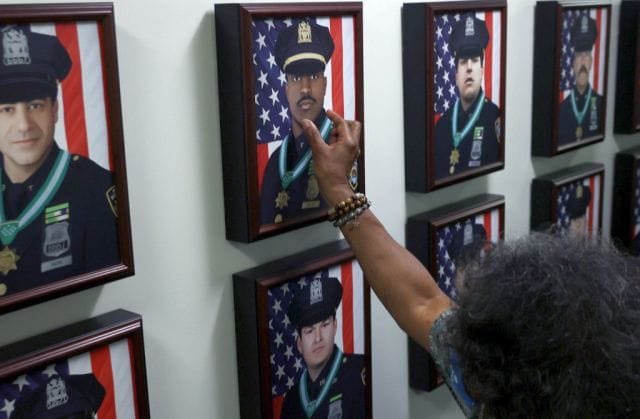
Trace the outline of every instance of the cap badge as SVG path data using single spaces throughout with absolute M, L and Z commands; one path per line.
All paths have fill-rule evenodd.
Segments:
M 27 65 L 31 63 L 31 58 L 29 52 L 28 39 L 21 29 L 20 31 L 14 27 L 11 27 L 3 31 L 3 37 L 2 41 L 3 47 L 3 62 L 5 66 L 16 65 Z
M 46 386 L 46 406 L 47 410 L 49 410 L 64 404 L 68 402 L 69 398 L 66 390 L 66 386 L 64 381 L 60 378 L 53 378 Z
M 576 199 L 582 199 L 583 194 L 583 190 L 582 185 L 578 185 L 576 189 Z
M 322 288 L 322 284 L 320 280 L 321 279 L 314 279 L 310 285 L 310 305 L 311 305 L 322 302 L 323 301 Z
M 472 17 L 470 16 L 468 16 L 466 20 L 465 35 L 466 36 L 474 36 L 475 34 L 474 21 Z
M 464 227 L 463 240 L 463 245 L 465 246 L 471 244 L 473 241 L 473 227 L 471 223 L 467 222 Z
M 588 32 L 588 19 L 587 15 L 582 15 L 581 26 L 581 33 L 584 34 Z
M 312 43 L 312 38 L 311 27 L 308 22 L 304 21 L 303 21 L 298 24 L 298 44 L 303 43 Z

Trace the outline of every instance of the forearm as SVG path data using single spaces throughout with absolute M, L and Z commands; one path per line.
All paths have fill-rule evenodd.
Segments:
M 451 303 L 449 299 L 439 288 L 428 271 L 409 251 L 394 240 L 371 211 L 367 209 L 357 220 L 359 225 L 353 229 L 349 222 L 342 228 L 342 232 L 356 254 L 368 283 L 402 329 L 426 349 L 428 343 L 427 338 L 434 321 L 442 312 L 450 307 Z

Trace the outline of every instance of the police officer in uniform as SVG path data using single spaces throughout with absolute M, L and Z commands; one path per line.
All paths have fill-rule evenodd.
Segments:
M 87 159 L 64 151 L 54 142 L 54 131 L 58 116 L 58 83 L 68 75 L 72 65 L 69 55 L 57 37 L 32 32 L 29 26 L 8 25 L 0 27 L 3 49 L 3 56 L 0 65 L 0 161 L 1 178 L 0 215 L 0 296 L 14 293 L 116 264 L 119 260 L 116 225 L 115 192 L 110 172 Z
M 342 297 L 342 287 L 337 278 L 329 278 L 316 278 L 307 286 L 295 291 L 290 305 L 287 310 L 287 316 L 297 330 L 296 342 L 298 351 L 302 354 L 306 368 L 297 383 L 287 392 L 283 404 L 281 419 L 357 419 L 365 417 L 365 378 L 364 355 L 344 354 L 334 342 L 336 331 L 338 326 L 335 314 Z
M 261 224 L 280 223 L 293 217 L 316 216 L 326 211 L 326 204 L 321 197 L 317 179 L 313 172 L 311 151 L 301 125 L 304 118 L 314 121 L 326 140 L 332 128 L 331 121 L 325 116 L 324 99 L 327 83 L 324 73 L 325 66 L 331 57 L 334 50 L 334 44 L 328 28 L 308 20 L 303 20 L 280 31 L 274 51 L 276 62 L 286 76 L 287 83 L 285 88 L 291 116 L 291 130 L 280 145 L 270 157 L 264 174 L 260 197 Z
M 16 407 L 11 415 L 11 419 L 93 419 L 105 397 L 105 389 L 92 374 L 79 374 L 81 375 L 54 376 L 45 384 L 36 389 L 33 393 L 22 398 L 16 403 Z
M 489 35 L 485 22 L 471 15 L 462 18 L 453 25 L 450 39 L 450 43 L 455 59 L 458 99 L 442 116 L 435 125 L 435 168 L 436 178 L 440 179 L 498 161 L 500 150 L 500 112 L 498 107 L 486 97 L 481 86 L 484 74 L 484 50 L 488 43 Z
M 572 66 L 575 78 L 575 84 L 571 92 L 560 104 L 559 119 L 558 145 L 562 145 L 594 136 L 602 133 L 604 128 L 601 123 L 601 114 L 603 110 L 602 96 L 593 89 L 589 82 L 589 76 L 593 63 L 592 50 L 597 37 L 597 30 L 596 21 L 584 13 L 575 19 L 571 29 L 571 44 L 574 49 Z
M 571 190 L 569 196 L 566 206 L 567 215 L 570 219 L 569 232 L 571 234 L 583 235 L 588 233 L 587 212 L 592 196 L 589 186 L 579 183 L 576 187 Z

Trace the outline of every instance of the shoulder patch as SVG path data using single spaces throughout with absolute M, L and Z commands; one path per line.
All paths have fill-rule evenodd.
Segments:
M 501 120 L 499 116 L 495 121 L 495 131 L 497 142 L 500 143 L 501 125 Z
M 106 198 L 112 212 L 116 218 L 118 217 L 117 210 L 117 199 L 115 186 L 111 186 L 105 193 Z

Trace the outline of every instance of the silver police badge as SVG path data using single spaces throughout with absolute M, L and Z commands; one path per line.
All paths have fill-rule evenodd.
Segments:
M 311 282 L 310 287 L 310 305 L 311 305 L 322 302 L 323 300 L 322 288 L 322 284 L 320 279 L 315 279 Z
M 67 403 L 69 399 L 66 389 L 66 385 L 64 381 L 60 378 L 53 378 L 46 386 L 46 405 L 47 411 L 56 407 Z
M 45 233 L 45 237 L 43 245 L 43 254 L 48 257 L 57 257 L 70 250 L 69 223 L 65 221 L 46 226 Z
M 481 158 L 482 152 L 482 140 L 474 140 L 472 144 L 472 148 L 470 152 L 470 156 L 469 167 L 476 167 L 480 165 L 480 163 L 479 159 Z
M 342 400 L 338 398 L 338 400 L 332 402 L 329 406 L 329 410 L 328 414 L 327 419 L 342 419 L 343 415 L 342 412 L 342 408 L 341 404 Z
M 31 63 L 31 59 L 29 51 L 28 40 L 23 31 L 13 27 L 9 27 L 3 31 L 2 46 L 3 44 L 3 62 L 5 66 L 18 65 L 27 65 Z

